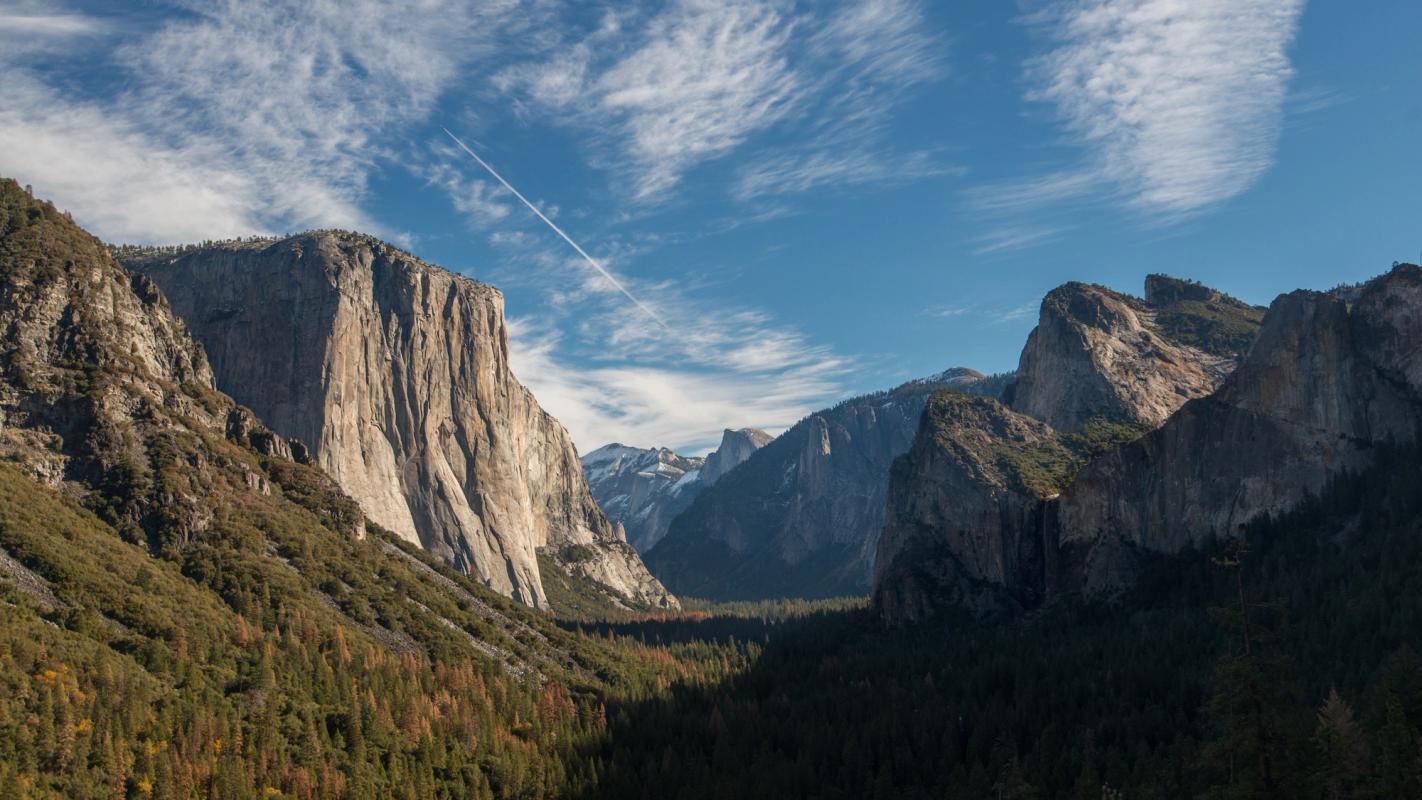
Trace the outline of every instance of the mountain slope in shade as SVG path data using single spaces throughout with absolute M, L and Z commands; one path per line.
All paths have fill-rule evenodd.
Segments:
M 980 434 L 976 429 L 954 431 L 946 408 L 931 407 L 913 449 L 896 466 L 875 597 L 882 614 L 893 622 L 919 619 L 945 608 L 966 608 L 978 614 L 1016 613 L 1068 595 L 1110 596 L 1130 586 L 1147 553 L 1170 554 L 1237 536 L 1253 520 L 1286 512 L 1323 490 L 1331 479 L 1371 468 L 1379 455 L 1416 443 L 1422 433 L 1422 268 L 1403 264 L 1362 287 L 1351 302 L 1329 294 L 1300 291 L 1276 299 L 1244 361 L 1213 394 L 1188 401 L 1160 427 L 1128 443 L 1104 448 L 1075 463 L 1037 455 L 1011 460 L 1049 478 L 1033 491 L 996 492 L 992 481 L 954 465 L 953 455 Z M 1032 554 L 1015 569 L 1003 569 L 1007 561 L 973 557 L 983 552 Z M 996 518 L 971 511 L 994 498 L 1002 512 Z
M 818 597 L 866 593 L 870 584 L 875 545 L 882 523 L 889 467 L 894 458 L 908 449 L 929 394 L 948 385 L 961 391 L 993 391 L 1001 382 L 959 367 L 932 378 L 908 382 L 890 391 L 855 398 L 807 417 L 765 446 L 701 494 L 672 523 L 668 535 L 646 555 L 653 572 L 680 594 L 717 599 L 754 599 L 785 596 Z
M 314 458 L 373 520 L 483 581 L 489 587 L 539 608 L 547 605 L 538 556 L 623 605 L 664 607 L 676 604 L 598 507 L 585 483 L 571 439 L 510 372 L 502 295 L 493 287 L 447 272 L 367 235 L 326 231 L 273 240 L 223 243 L 172 250 L 124 252 L 125 263 L 159 284 L 207 351 L 220 387 L 251 407 L 280 434 L 307 442 Z
M 610 444 L 588 453 L 580 459 L 591 490 L 599 505 L 610 518 L 624 527 L 628 541 L 640 552 L 646 552 L 664 537 L 671 522 L 698 494 L 770 441 L 769 433 L 751 428 L 724 430 L 720 447 L 705 457 L 684 457 L 667 448 L 645 449 Z

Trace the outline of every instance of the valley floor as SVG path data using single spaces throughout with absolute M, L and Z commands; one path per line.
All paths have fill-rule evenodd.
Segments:
M 1197 553 L 1166 561 L 1115 607 L 1061 607 L 1014 626 L 988 627 L 947 619 L 914 628 L 886 629 L 864 599 L 689 606 L 675 614 L 597 619 L 589 608 L 554 625 L 449 576 L 429 582 L 434 569 L 404 571 L 412 556 L 379 556 L 394 546 L 336 545 L 259 568 L 267 581 L 327 562 L 379 563 L 393 591 L 368 607 L 312 603 L 293 585 L 284 599 L 222 577 L 250 550 L 193 554 L 179 569 L 118 538 L 84 511 L 4 470 L 7 502 L 0 503 L 0 543 L 9 555 L 0 597 L 0 798 L 111 797 L 941 798 L 1422 797 L 1422 498 L 1396 491 L 1408 474 L 1343 480 L 1307 508 L 1249 530 L 1249 552 Z M 522 676 L 464 652 L 400 610 L 412 601 L 493 642 L 543 674 Z M 366 633 L 389 624 L 424 646 L 395 656 Z M 337 595 L 357 574 L 321 583 Z M 453 604 L 432 587 L 457 586 Z M 502 634 L 470 615 L 507 625 Z

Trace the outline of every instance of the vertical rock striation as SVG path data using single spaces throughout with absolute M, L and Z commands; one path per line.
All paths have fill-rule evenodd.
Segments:
M 1422 269 L 1405 264 L 1365 285 L 1353 304 L 1326 293 L 1300 291 L 1281 296 L 1272 304 L 1259 338 L 1245 361 L 1216 394 L 1187 404 L 1161 428 L 1087 465 L 1062 495 L 1056 515 L 1062 546 L 1075 546 L 1087 554 L 1075 579 L 1089 593 L 1109 593 L 1129 583 L 1132 549 L 1172 553 L 1213 540 L 1237 537 L 1242 526 L 1255 517 L 1290 510 L 1340 472 L 1365 470 L 1380 445 L 1414 443 L 1422 430 Z
M 1422 268 L 1403 264 L 1344 297 L 1301 290 L 1276 299 L 1242 362 L 1213 393 L 1186 401 L 1158 428 L 1123 444 L 1101 448 L 1093 441 L 1099 422 L 1068 434 L 1053 434 L 1069 456 L 1064 463 L 1042 439 L 1026 449 L 1001 414 L 965 425 L 963 413 L 946 404 L 931 403 L 913 450 L 895 465 L 882 553 L 896 553 L 877 573 L 876 598 L 885 617 L 892 622 L 913 621 L 951 607 L 982 615 L 1016 613 L 1065 596 L 1109 597 L 1131 586 L 1144 554 L 1169 554 L 1237 536 L 1251 519 L 1292 509 L 1341 473 L 1367 470 L 1382 449 L 1416 444 L 1422 434 Z M 1248 328 L 1194 325 L 1189 319 L 1172 323 L 1222 356 L 1235 334 Z M 993 459 L 1023 475 L 1037 475 L 1038 486 L 1004 493 L 1013 484 L 981 465 Z M 1083 419 L 1081 400 L 1069 397 L 1062 407 L 1038 410 L 1068 426 Z M 1162 406 L 1148 392 L 1135 412 L 1117 418 L 1142 422 Z M 1130 394 L 1112 391 L 1110 380 L 1095 380 L 1096 398 L 1111 404 Z M 1116 321 L 1095 329 L 1140 330 L 1113 307 Z M 1214 297 L 1191 283 L 1183 303 Z M 1034 555 L 1008 570 L 1011 553 Z M 1065 368 L 1112 360 L 1093 355 Z M 991 455 L 992 459 L 964 459 L 964 451 Z
M 544 550 L 560 567 L 602 584 L 631 605 L 675 604 L 592 500 L 568 434 L 512 376 L 501 294 L 492 287 L 436 268 L 370 236 L 318 231 L 277 241 L 223 243 L 177 251 L 127 254 L 126 262 L 158 283 L 206 349 L 220 387 L 257 412 L 275 431 L 308 444 L 312 458 L 358 501 L 371 520 L 428 549 L 500 591 L 538 608 L 547 605 L 536 554 Z
M 818 412 L 797 423 L 699 495 L 672 523 L 668 536 L 646 555 L 653 571 L 678 593 L 720 599 L 756 599 L 786 596 L 822 596 L 860 594 L 869 591 L 877 541 L 882 527 L 889 466 L 912 443 L 926 400 L 935 389 L 950 387 L 967 392 L 996 390 L 1002 383 L 970 369 L 956 368 L 931 377 L 909 382 L 892 390 L 856 398 Z

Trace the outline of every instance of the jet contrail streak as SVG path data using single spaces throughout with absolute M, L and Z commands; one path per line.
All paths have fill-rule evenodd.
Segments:
M 532 212 L 575 250 L 591 266 L 642 311 L 664 328 L 668 327 L 660 316 L 636 297 L 619 281 L 595 259 L 591 256 L 576 242 L 523 195 L 512 185 L 454 134 L 446 128 L 441 129 L 463 150 L 513 194 Z

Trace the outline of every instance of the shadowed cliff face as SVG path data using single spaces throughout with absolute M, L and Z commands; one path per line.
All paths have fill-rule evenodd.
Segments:
M 869 591 L 878 537 L 882 527 L 889 468 L 894 458 L 909 449 L 927 398 L 935 389 L 950 385 L 965 391 L 993 391 L 1001 384 L 974 371 L 959 368 L 874 395 L 855 398 L 807 417 L 758 451 L 700 495 L 672 523 L 669 534 L 646 556 L 655 573 L 681 594 L 723 599 L 862 594 Z
M 371 237 L 322 231 L 274 242 L 220 244 L 181 252 L 131 257 L 128 264 L 155 279 L 207 350 L 220 387 L 253 408 L 275 430 L 308 443 L 315 461 L 358 501 L 372 520 L 437 554 L 501 592 L 538 607 L 546 604 L 536 552 L 544 548 L 561 567 L 601 584 L 630 604 L 661 606 L 675 602 L 648 572 L 593 501 L 567 433 L 510 373 L 501 294 L 493 288 L 434 267 Z
M 1043 555 L 1038 529 L 1041 495 L 1052 494 L 1073 459 L 1058 433 L 1042 422 L 1012 411 L 994 399 L 943 392 L 931 396 L 911 450 L 893 464 L 875 573 L 876 603 L 887 618 L 906 622 L 931 616 L 938 605 L 962 608 L 980 616 L 1019 612 L 1041 602 Z
M 624 527 L 628 541 L 640 552 L 646 553 L 665 536 L 672 520 L 692 502 L 695 497 L 770 441 L 770 435 L 758 429 L 725 429 L 719 448 L 705 457 L 684 457 L 667 448 L 642 449 L 612 443 L 582 456 L 582 465 L 590 487 L 599 505 L 610 518 Z
M 1360 471 L 1370 465 L 1378 444 L 1416 442 L 1422 420 L 1422 269 L 1403 265 L 1365 285 L 1354 304 L 1324 293 L 1301 291 L 1279 297 L 1271 307 L 1258 340 L 1242 366 L 1214 395 L 1185 405 L 1163 428 L 1090 464 L 1062 495 L 1058 514 L 1061 542 L 1113 553 L 1122 544 L 1172 553 L 1216 538 L 1236 537 L 1242 525 L 1260 514 L 1277 514 L 1293 507 L 1343 470 Z M 1087 591 L 1108 591 L 1121 582 L 1114 577 L 1126 566 L 1104 556 L 1088 561 L 1082 578 Z
M 1006 494 L 990 469 L 965 469 L 962 451 L 1002 453 L 1000 436 L 982 446 L 984 431 L 1004 429 L 991 419 L 963 425 L 954 407 L 931 403 L 913 450 L 895 465 L 882 553 L 891 547 L 900 555 L 880 570 L 875 593 L 885 617 L 894 622 L 916 620 L 948 606 L 984 615 L 1017 612 L 1065 595 L 1111 596 L 1132 584 L 1142 553 L 1172 553 L 1237 535 L 1248 520 L 1292 509 L 1340 473 L 1368 469 L 1382 444 L 1414 444 L 1422 431 L 1422 269 L 1405 264 L 1365 285 L 1351 304 L 1329 294 L 1302 291 L 1282 296 L 1271 306 L 1248 356 L 1214 393 L 1186 402 L 1157 429 L 1101 453 L 1082 439 L 1090 430 L 1055 435 L 1077 458 L 1066 469 L 1034 490 Z M 1032 569 L 1009 570 L 981 554 L 1038 553 Z M 1041 460 L 1015 458 L 1012 464 L 1042 466 Z M 1050 483 L 1064 487 L 1056 497 Z

